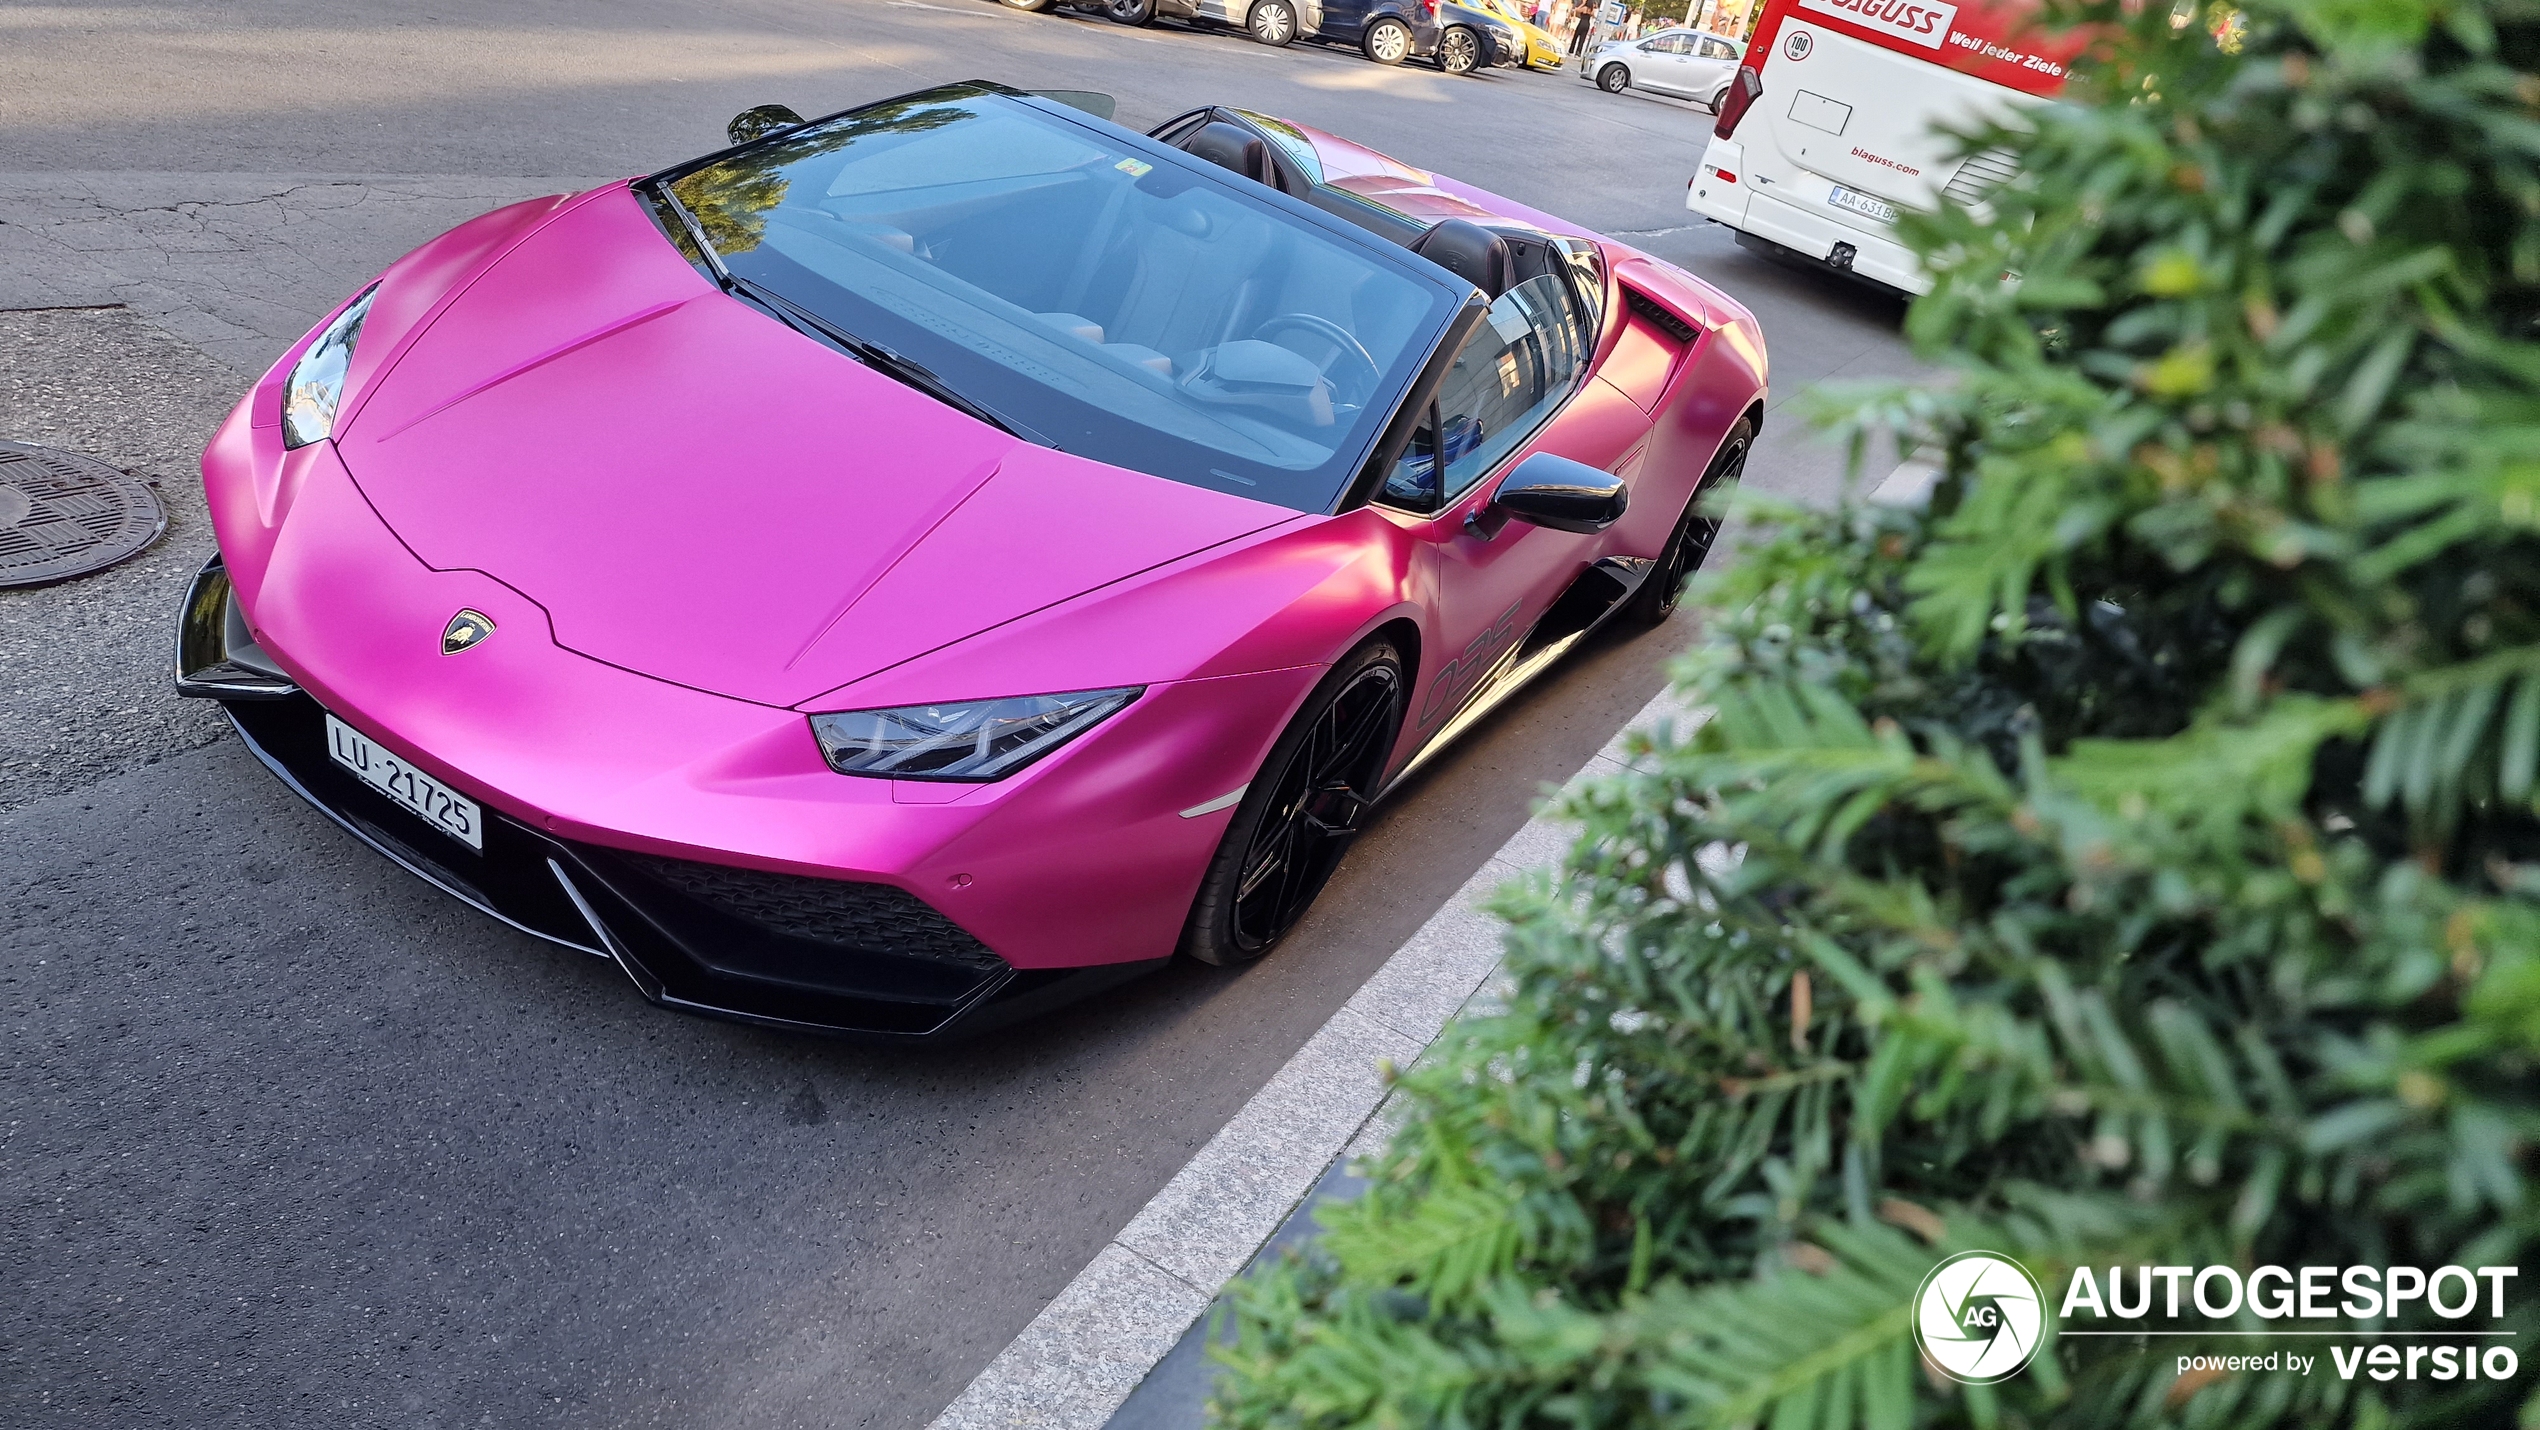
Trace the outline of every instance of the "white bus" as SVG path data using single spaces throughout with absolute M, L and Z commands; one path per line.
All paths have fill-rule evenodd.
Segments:
M 1713 138 L 1687 190 L 1687 208 L 1737 230 L 1741 244 L 1766 251 L 1780 250 L 1911 294 L 1929 290 L 1929 279 L 1891 233 L 1899 208 L 1934 207 L 1942 193 L 1969 203 L 2016 172 L 2008 156 L 1988 151 L 1961 161 L 1935 124 L 1964 125 L 2058 95 L 2080 41 L 2033 32 L 2034 4 L 2005 0 L 1768 0 L 1719 112 Z

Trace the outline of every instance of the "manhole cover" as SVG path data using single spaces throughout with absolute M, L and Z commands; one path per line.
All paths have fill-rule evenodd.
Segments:
M 165 517 L 147 484 L 101 462 L 80 455 L 24 443 L 0 442 L 0 587 L 39 586 L 78 577 L 126 559 L 148 546 L 165 528 Z

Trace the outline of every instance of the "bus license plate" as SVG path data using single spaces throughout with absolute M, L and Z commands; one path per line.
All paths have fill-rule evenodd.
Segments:
M 480 806 L 403 761 L 330 713 L 326 714 L 327 750 L 333 761 L 444 834 L 482 853 L 482 816 Z
M 1841 187 L 1834 187 L 1828 200 L 1831 205 L 1884 223 L 1893 223 L 1897 217 L 1897 210 L 1887 202 Z

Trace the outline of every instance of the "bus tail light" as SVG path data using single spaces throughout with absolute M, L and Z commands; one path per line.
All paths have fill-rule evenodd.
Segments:
M 1723 96 L 1715 129 L 1715 136 L 1722 139 L 1731 138 L 1737 125 L 1762 93 L 1763 88 L 1758 67 L 1751 65 L 1741 65 Z

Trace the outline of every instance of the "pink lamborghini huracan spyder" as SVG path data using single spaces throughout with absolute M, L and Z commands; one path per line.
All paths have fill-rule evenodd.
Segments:
M 612 958 L 656 1002 L 776 1026 L 904 1037 L 977 1030 L 1116 981 L 1176 954 L 1225 965 L 1261 957 L 1298 921 L 1386 789 L 1604 621 L 1660 622 L 1718 529 L 1705 493 L 1737 478 L 1762 416 L 1766 356 L 1751 314 L 1683 271 L 1555 218 L 1298 125 L 1229 109 L 1195 111 L 1143 136 L 1090 113 L 1108 106 L 966 82 L 807 122 L 772 107 L 735 120 L 736 146 L 648 177 L 485 214 L 402 258 L 283 357 L 225 421 L 203 458 L 218 548 L 181 612 L 177 688 L 220 701 L 270 770 L 365 842 L 447 892 L 528 932 Z

